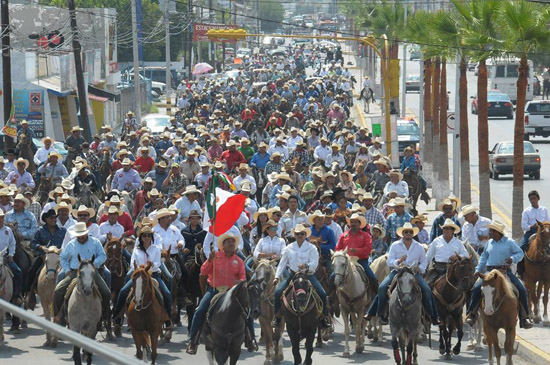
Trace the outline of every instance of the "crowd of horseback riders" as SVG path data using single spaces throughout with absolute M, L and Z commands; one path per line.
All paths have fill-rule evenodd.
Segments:
M 430 232 L 424 228 L 429 218 L 416 210 L 416 199 L 429 200 L 415 146 L 405 148 L 401 166 L 393 166 L 389 157 L 384 155 L 383 142 L 349 117 L 353 88 L 349 71 L 333 62 L 308 79 L 300 65 L 303 49 L 283 58 L 256 57 L 236 78 L 219 81 L 201 78 L 178 87 L 178 106 L 168 128 L 155 135 L 128 111 L 120 137 L 105 125 L 90 143 L 83 138 L 80 127 L 73 127 L 64 143 L 68 153 L 64 161 L 48 136 L 40 148 L 25 147 L 34 132 L 22 121 L 16 150 L 7 150 L 6 159 L 0 158 L 0 248 L 13 275 L 12 302 L 33 310 L 39 293 L 46 317 L 78 329 L 78 317 L 85 317 L 82 298 L 95 298 L 98 325 L 81 331 L 93 337 L 99 328 L 120 337 L 125 315 L 133 332 L 139 358 L 148 341 L 138 334 L 146 330 L 151 334 L 153 363 L 159 335 L 168 341 L 183 309 L 187 311 L 189 336 L 186 353 L 195 355 L 202 333 L 207 348 L 219 363 L 237 360 L 243 341 L 249 351 L 257 351 L 254 321 L 259 318 L 267 359 L 281 357 L 280 338 L 285 324 L 298 362 L 300 338 L 306 338 L 306 363 L 311 362 L 312 345 L 316 332 L 324 340 L 333 328 L 333 316 L 345 314 L 347 350 L 348 313 L 354 321 L 359 352 L 365 323 L 390 324 L 397 363 L 399 330 L 414 321 L 441 326 L 440 352 L 450 355 L 450 338 L 454 326 L 460 331 L 454 354 L 460 352 L 463 306 L 467 304 L 467 322 L 473 325 L 479 312 L 481 292 L 486 285 L 485 271 L 501 270 L 518 291 L 520 326 L 526 329 L 532 326 L 527 290 L 510 268 L 524 258 L 524 252 L 506 233 L 502 224 L 479 215 L 477 209 L 452 196 L 442 201 Z M 216 237 L 205 218 L 212 183 L 221 190 L 246 196 L 245 206 L 233 227 Z M 538 205 L 539 195 L 535 190 L 529 196 L 532 206 L 525 210 L 522 226 L 526 232 L 522 245 L 527 246 L 531 235 L 542 230 L 540 222 L 550 222 L 546 209 Z M 13 317 L 13 331 L 21 324 Z M 49 334 L 47 345 L 56 344 Z M 260 76 L 267 81 L 256 85 Z

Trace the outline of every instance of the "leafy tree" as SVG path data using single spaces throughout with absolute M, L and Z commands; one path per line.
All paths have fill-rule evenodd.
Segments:
M 281 3 L 275 2 L 260 2 L 259 7 L 259 16 L 261 20 L 261 31 L 268 33 L 273 32 L 277 29 L 281 27 L 280 22 L 283 22 L 285 12 L 284 8 Z

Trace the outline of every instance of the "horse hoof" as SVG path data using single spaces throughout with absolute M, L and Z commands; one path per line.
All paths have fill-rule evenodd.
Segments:
M 445 360 L 451 360 L 452 358 L 451 354 L 447 353 L 449 354 L 445 354 Z
M 550 320 L 543 320 L 543 322 L 542 322 L 544 327 L 546 327 L 550 326 Z
M 346 350 L 343 354 L 343 357 L 347 358 L 350 357 L 350 353 L 347 351 Z
M 21 324 L 21 328 L 25 329 L 28 328 L 28 325 L 26 321 L 22 321 Z
M 533 320 L 535 324 L 539 324 L 541 321 L 540 317 L 539 315 L 535 315 Z
M 379 338 L 378 337 L 374 337 L 372 342 L 374 343 L 378 343 L 379 342 Z
M 453 354 L 455 355 L 459 355 L 461 351 L 461 349 L 459 348 L 454 348 L 453 350 Z
M 271 361 L 266 359 L 264 362 L 264 365 L 271 365 Z
M 475 345 L 474 352 L 477 352 L 482 351 L 482 347 L 478 345 L 476 347 Z
M 373 337 L 374 337 L 372 333 L 367 333 L 367 338 L 369 339 L 373 339 Z
M 323 348 L 323 343 L 321 342 L 317 342 L 316 344 L 316 348 Z
M 439 351 L 440 355 L 446 354 L 445 353 L 445 348 L 439 348 Z
M 467 351 L 471 351 L 475 349 L 475 346 L 472 344 L 468 344 L 466 348 Z
M 362 346 L 358 346 L 356 349 L 356 353 L 361 354 L 364 352 L 364 347 Z
M 51 347 L 51 344 L 49 340 L 45 341 L 47 342 L 44 342 L 43 346 L 46 347 Z

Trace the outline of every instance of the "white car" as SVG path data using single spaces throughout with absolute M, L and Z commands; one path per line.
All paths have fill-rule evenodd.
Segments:
M 159 114 L 149 114 L 142 118 L 141 125 L 147 127 L 151 132 L 151 136 L 154 138 L 159 138 L 160 134 L 164 132 L 166 127 L 171 128 L 170 117 L 169 115 Z

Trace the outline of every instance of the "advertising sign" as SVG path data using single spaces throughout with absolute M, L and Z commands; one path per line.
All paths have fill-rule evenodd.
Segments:
M 43 112 L 44 94 L 43 90 L 25 90 L 15 89 L 13 92 L 13 102 L 15 110 L 15 118 L 19 123 L 23 120 L 27 120 L 31 129 L 35 132 L 37 138 L 44 138 L 44 123 Z
M 215 29 L 238 29 L 238 25 L 224 24 L 220 24 L 198 23 L 193 23 L 193 41 L 210 41 L 214 42 L 235 43 L 237 40 L 232 40 L 212 39 L 208 38 L 206 34 L 208 30 Z

